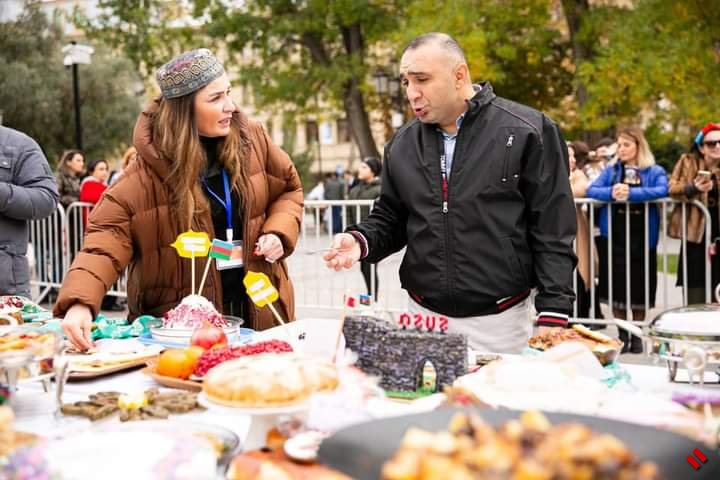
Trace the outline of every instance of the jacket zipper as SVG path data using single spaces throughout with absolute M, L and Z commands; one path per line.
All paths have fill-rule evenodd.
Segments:
M 510 134 L 507 140 L 506 145 L 506 149 L 503 166 L 503 172 L 502 183 L 507 181 L 510 151 L 514 141 L 514 134 Z
M 452 269 L 451 260 L 453 255 L 450 231 L 449 202 L 449 184 L 448 173 L 446 169 L 447 163 L 441 164 L 442 191 L 443 199 L 442 209 L 445 232 L 446 256 L 446 272 L 447 290 L 451 305 L 454 305 L 454 297 L 452 287 Z M 459 154 L 460 131 L 458 131 L 454 152 L 455 154 Z M 446 162 L 446 158 L 443 151 L 442 162 Z M 446 172 L 443 175 L 442 171 Z M 457 158 L 454 154 L 454 158 Z
M 442 210 L 443 214 L 447 214 L 449 210 L 449 183 L 445 175 L 442 178 L 442 197 L 443 195 Z

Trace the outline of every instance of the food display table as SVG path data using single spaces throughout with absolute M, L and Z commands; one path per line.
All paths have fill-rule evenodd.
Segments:
M 20 385 L 15 404 L 16 421 L 14 425 L 17 430 L 32 432 L 42 436 L 51 436 L 89 428 L 93 422 L 83 418 L 63 416 L 58 420 L 54 414 L 56 408 L 54 396 L 54 392 L 44 392 L 41 382 L 25 382 Z M 82 381 L 72 381 L 67 383 L 63 397 L 64 402 L 86 399 L 88 395 L 102 391 L 139 392 L 158 386 L 151 377 L 138 370 L 127 372 L 121 372 L 104 377 Z M 661 396 L 669 396 L 672 392 L 693 389 L 689 384 L 668 382 L 666 366 L 653 366 L 628 364 L 623 366 L 631 374 L 632 384 L 641 392 Z M 239 414 L 233 415 L 210 409 L 205 411 L 191 412 L 179 415 L 171 415 L 171 418 L 221 425 L 235 432 L 243 440 L 247 434 L 250 423 L 250 416 Z M 430 409 L 434 403 L 424 399 L 408 403 L 389 400 L 375 404 L 375 414 L 390 416 L 418 412 L 417 404 L 426 403 Z M 706 376 L 706 388 L 720 389 L 720 385 L 709 383 L 716 380 L 717 376 L 708 372 Z M 116 416 L 100 420 L 94 423 L 120 422 Z

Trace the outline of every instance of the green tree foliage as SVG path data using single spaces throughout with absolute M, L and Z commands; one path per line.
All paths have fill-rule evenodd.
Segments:
M 229 0 L 185 0 L 177 3 L 158 0 L 100 0 L 99 5 L 106 13 L 91 21 L 79 15 L 77 22 L 92 38 L 99 38 L 125 52 L 146 76 L 164 61 L 183 50 L 208 44 L 210 39 L 214 39 L 220 53 L 229 55 L 231 60 L 227 65 L 231 70 L 236 66 L 240 81 L 252 88 L 255 106 L 299 114 L 314 112 L 318 97 L 346 113 L 355 140 L 363 156 L 378 155 L 368 119 L 368 79 L 377 62 L 373 50 L 397 24 L 404 2 L 400 0 L 381 2 L 373 0 L 318 0 L 302 1 L 280 0 L 259 0 L 244 2 Z M 370 98 L 370 104 L 376 103 L 378 99 Z M 248 48 L 253 52 L 248 61 Z
M 636 123 L 643 117 L 650 118 L 651 125 L 661 125 L 670 136 L 687 143 L 692 131 L 706 122 L 720 119 L 720 91 L 717 80 L 720 76 L 720 10 L 711 8 L 707 2 L 696 0 L 677 2 L 669 0 L 639 0 L 632 10 L 616 10 L 612 28 L 607 31 L 593 61 L 583 64 L 579 70 L 579 79 L 587 86 L 589 97 L 581 111 L 582 124 L 589 129 L 600 129 L 622 124 Z
M 208 29 L 211 35 L 226 42 L 229 51 L 240 55 L 251 47 L 257 56 L 256 61 L 244 62 L 240 59 L 242 80 L 252 86 L 259 106 L 292 105 L 302 112 L 312 110 L 317 95 L 345 112 L 354 138 L 362 156 L 379 156 L 371 133 L 367 110 L 368 80 L 376 62 L 373 48 L 387 38 L 387 33 L 397 28 L 397 19 L 403 8 L 403 1 L 343 0 L 254 0 L 233 8 L 238 3 L 221 0 L 196 0 L 197 13 L 208 13 L 213 17 Z
M 173 1 L 161 0 L 98 0 L 97 9 L 101 13 L 95 18 L 88 18 L 79 7 L 74 10 L 74 23 L 92 39 L 98 40 L 117 51 L 122 51 L 125 56 L 132 61 L 143 77 L 150 77 L 158 67 L 180 52 L 201 46 L 208 46 L 209 39 L 202 29 L 203 21 L 192 17 L 192 3 L 188 0 Z
M 564 59 L 566 58 L 567 42 L 552 22 L 548 0 L 447 0 L 440 9 L 436 1 L 429 0 L 414 0 L 408 10 L 408 14 L 401 28 L 393 36 L 398 45 L 404 45 L 418 35 L 433 31 L 445 32 L 454 37 L 465 51 L 473 81 L 491 81 L 497 94 L 543 110 L 551 110 L 557 108 L 562 98 L 572 92 L 572 75 Z
M 647 124 L 650 139 L 669 156 L 678 149 L 678 142 L 686 145 L 691 132 L 706 122 L 720 119 L 720 89 L 716 87 L 720 72 L 720 10 L 711 8 L 703 0 L 636 0 L 632 8 L 621 8 L 611 1 L 565 0 L 447 0 L 440 9 L 432 0 L 413 0 L 401 28 L 393 34 L 394 43 L 399 47 L 415 36 L 430 31 L 444 31 L 454 36 L 465 49 L 474 81 L 491 80 L 498 94 L 548 112 L 564 126 L 570 138 L 579 136 L 584 132 L 595 132 L 597 136 L 613 133 L 617 125 Z
M 44 150 L 51 164 L 55 163 L 64 149 L 75 147 L 73 91 L 71 72 L 63 64 L 62 46 L 67 43 L 57 23 L 31 5 L 15 22 L 0 23 L 0 62 L 3 72 L 0 76 L 0 107 L 3 111 L 3 124 L 24 132 L 34 138 Z M 84 146 L 89 158 L 109 158 L 125 145 L 130 144 L 133 126 L 139 112 L 139 102 L 131 88 L 138 83 L 131 62 L 100 50 L 93 56 L 91 65 L 79 65 L 81 112 L 84 134 Z

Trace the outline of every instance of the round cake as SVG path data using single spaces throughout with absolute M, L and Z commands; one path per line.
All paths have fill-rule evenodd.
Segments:
M 184 298 L 178 306 L 165 313 L 163 323 L 163 328 L 183 328 L 192 329 L 200 327 L 207 321 L 213 325 L 220 328 L 228 326 L 222 315 L 218 312 L 210 301 L 199 295 L 189 295 Z
M 220 404 L 249 408 L 291 405 L 305 400 L 314 392 L 334 389 L 338 383 L 337 371 L 334 365 L 321 358 L 288 353 L 270 353 L 244 357 L 225 362 L 211 369 L 204 378 L 203 389 L 208 398 Z

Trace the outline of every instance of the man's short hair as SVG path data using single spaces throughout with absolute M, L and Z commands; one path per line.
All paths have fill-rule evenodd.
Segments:
M 450 53 L 458 58 L 461 62 L 466 63 L 466 58 L 463 50 L 455 39 L 446 33 L 436 32 L 430 32 L 416 37 L 407 44 L 402 53 L 403 56 L 407 51 L 416 49 L 424 45 L 435 44 L 440 46 L 445 49 Z

